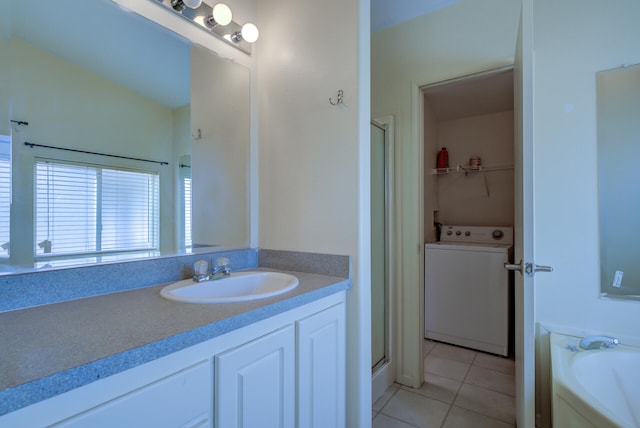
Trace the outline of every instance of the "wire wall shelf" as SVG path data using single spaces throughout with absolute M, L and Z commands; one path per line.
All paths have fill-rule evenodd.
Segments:
M 483 165 L 479 166 L 461 165 L 456 165 L 455 167 L 449 168 L 440 168 L 432 169 L 431 172 L 432 175 L 442 175 L 460 173 L 464 173 L 466 174 L 471 173 L 486 172 L 495 171 L 512 170 L 514 169 L 513 165 Z

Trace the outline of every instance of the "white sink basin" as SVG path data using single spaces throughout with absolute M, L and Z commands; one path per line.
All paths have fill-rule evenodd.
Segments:
M 218 280 L 201 282 L 195 282 L 191 279 L 187 279 L 170 284 L 161 290 L 161 296 L 170 300 L 189 303 L 217 303 L 247 301 L 269 297 L 284 293 L 297 287 L 299 281 L 295 276 L 276 272 L 232 272 L 230 276 Z

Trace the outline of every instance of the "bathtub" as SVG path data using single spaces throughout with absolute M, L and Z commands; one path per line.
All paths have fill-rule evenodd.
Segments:
M 601 350 L 582 350 L 577 347 L 580 338 L 551 333 L 550 342 L 551 349 L 553 426 L 560 428 L 594 427 L 599 428 L 611 427 L 640 428 L 640 348 L 621 345 L 613 349 Z

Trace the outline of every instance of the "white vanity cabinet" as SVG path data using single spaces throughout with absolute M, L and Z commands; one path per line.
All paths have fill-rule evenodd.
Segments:
M 302 319 L 297 322 L 297 348 L 298 364 L 297 371 L 298 399 L 298 407 L 297 426 L 309 428 L 333 427 L 338 428 L 345 426 L 345 416 L 346 352 L 345 305 L 341 303 Z
M 173 427 L 192 428 L 210 426 L 212 418 L 211 411 L 212 394 L 211 381 L 211 365 L 207 360 L 198 364 L 126 394 L 90 410 L 75 416 L 54 426 L 67 428 L 102 427 Z
M 163 357 L 83 386 L 0 417 L 0 427 L 24 427 L 53 426 L 70 428 L 99 427 L 230 427 L 345 427 L 345 359 L 345 291 L 337 293 L 289 310 Z
M 340 428 L 345 426 L 345 389 L 346 383 L 345 368 L 346 362 L 345 345 L 345 304 L 341 302 L 295 321 L 295 324 L 289 325 L 216 356 L 215 361 L 216 384 L 215 417 L 217 427 L 259 428 L 270 427 Z
M 217 427 L 235 427 L 239 428 L 260 427 L 294 427 L 295 415 L 295 333 L 293 324 L 216 356 L 215 360 L 216 384 L 216 402 L 215 418 Z

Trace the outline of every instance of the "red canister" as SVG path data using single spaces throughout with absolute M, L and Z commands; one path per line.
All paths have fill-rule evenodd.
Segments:
M 477 156 L 475 156 L 470 158 L 469 163 L 470 168 L 474 170 L 479 170 L 481 165 L 481 158 Z
M 439 169 L 443 169 L 448 168 L 449 164 L 448 153 L 446 147 L 442 147 L 442 149 L 438 152 L 437 159 L 437 164 L 436 168 Z

